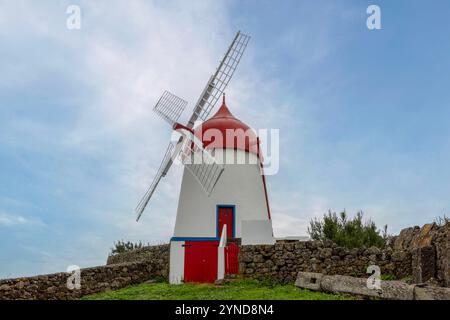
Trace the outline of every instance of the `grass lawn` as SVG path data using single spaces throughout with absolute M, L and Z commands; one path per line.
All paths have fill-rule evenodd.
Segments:
M 266 299 L 279 300 L 336 300 L 353 299 L 348 296 L 315 292 L 298 288 L 293 285 L 273 285 L 269 283 L 264 283 L 253 280 L 238 280 L 223 285 L 205 284 L 191 284 L 171 285 L 165 282 L 153 283 L 146 283 L 134 286 L 127 287 L 116 291 L 110 291 L 83 297 L 84 300 L 176 300 L 180 299 L 195 300 L 262 300 Z

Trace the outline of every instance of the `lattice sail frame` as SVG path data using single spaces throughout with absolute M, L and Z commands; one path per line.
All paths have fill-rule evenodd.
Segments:
M 155 113 L 172 126 L 176 123 L 184 110 L 188 103 L 188 102 L 169 92 L 170 91 L 165 91 L 153 109 Z
M 194 177 L 206 194 L 210 196 L 222 174 L 225 168 L 224 164 L 219 164 L 209 151 L 200 146 L 203 144 L 193 135 L 188 138 L 186 137 L 180 150 L 180 160 L 186 168 Z
M 167 148 L 162 162 L 161 163 L 156 175 L 154 179 L 134 211 L 138 214 L 137 215 L 136 221 L 139 221 L 140 218 L 155 190 L 162 177 L 164 177 L 167 173 L 166 169 L 167 165 L 172 159 L 175 155 L 174 148 L 175 150 L 175 146 L 171 141 Z
M 233 41 L 215 72 L 208 82 L 194 109 L 193 114 L 188 124 L 188 127 L 192 128 L 196 120 L 200 119 L 200 120 L 205 121 L 208 117 L 217 102 L 224 92 L 235 71 L 250 40 L 250 36 L 244 34 L 239 31 Z

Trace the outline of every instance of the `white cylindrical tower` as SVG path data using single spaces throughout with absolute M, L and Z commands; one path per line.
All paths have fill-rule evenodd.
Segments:
M 223 226 L 226 225 L 226 234 L 229 242 L 234 243 L 239 242 L 241 238 L 258 239 L 255 244 L 266 243 L 273 243 L 270 211 L 265 178 L 262 169 L 261 156 L 258 137 L 250 127 L 234 117 L 226 106 L 225 99 L 216 114 L 194 130 L 196 137 L 203 142 L 204 148 L 210 150 L 217 162 L 224 163 L 225 168 L 213 191 L 209 196 L 204 192 L 191 173 L 185 167 L 183 175 L 175 226 L 174 234 L 171 240 L 170 280 L 174 284 L 181 279 L 185 281 L 204 282 L 213 282 L 217 275 L 217 249 Z M 237 250 L 229 249 L 229 256 L 227 262 L 228 272 L 237 273 Z M 248 234 L 253 232 L 257 235 Z

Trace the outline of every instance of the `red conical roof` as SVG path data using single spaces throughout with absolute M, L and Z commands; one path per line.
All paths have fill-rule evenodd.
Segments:
M 225 102 L 225 96 L 224 94 L 222 104 L 214 116 L 207 120 L 200 126 L 194 129 L 195 134 L 203 143 L 205 148 L 232 148 L 254 153 L 258 155 L 258 140 L 256 135 L 250 127 L 232 115 Z
M 220 107 L 216 113 L 210 120 L 220 118 L 230 118 L 238 120 L 231 114 L 225 102 L 225 96 L 223 96 L 223 99 L 221 107 Z

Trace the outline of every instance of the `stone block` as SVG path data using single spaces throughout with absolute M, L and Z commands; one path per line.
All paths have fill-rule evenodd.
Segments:
M 401 281 L 381 281 L 381 291 L 380 296 L 382 299 L 395 300 L 414 300 L 414 286 Z
M 367 287 L 367 278 L 358 278 L 347 276 L 333 275 L 335 276 L 329 276 L 323 275 L 320 286 L 323 291 L 339 293 L 345 293 L 370 297 L 376 297 L 384 299 L 397 300 L 412 300 L 414 297 L 414 286 L 405 283 L 400 281 L 381 281 L 381 289 L 371 289 Z
M 414 249 L 412 253 L 412 271 L 413 281 L 416 283 L 423 283 L 435 277 L 436 273 L 436 250 L 435 246 L 427 246 Z
M 416 286 L 414 289 L 414 299 L 417 300 L 450 300 L 450 288 L 441 287 L 421 286 Z
M 264 258 L 263 255 L 259 254 L 255 255 L 253 258 L 253 262 L 257 263 L 260 262 L 264 262 Z
M 295 284 L 297 287 L 311 290 L 316 291 L 320 291 L 321 287 L 320 285 L 321 281 L 323 275 L 321 273 L 303 272 L 299 272 L 296 279 Z

